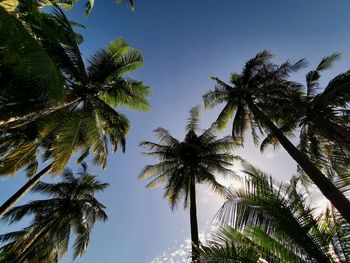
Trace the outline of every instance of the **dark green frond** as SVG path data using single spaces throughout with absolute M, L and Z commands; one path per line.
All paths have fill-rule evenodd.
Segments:
M 51 99 L 61 100 L 63 93 L 63 77 L 59 69 L 47 52 L 40 45 L 37 41 L 27 30 L 15 16 L 9 13 L 0 7 L 1 18 L 0 19 L 0 28 L 2 33 L 0 37 L 0 43 L 3 48 L 0 52 L 1 63 L 4 70 L 7 69 L 13 80 L 18 79 L 24 80 L 21 87 L 12 87 L 13 89 L 7 91 L 9 95 L 18 93 L 19 97 L 17 98 L 23 97 L 24 94 L 20 95 L 20 92 L 28 93 L 26 98 L 24 97 L 23 100 L 28 100 L 28 94 L 32 98 L 44 100 Z M 3 78 L 2 82 L 6 80 Z M 33 89 L 30 87 L 36 87 Z
M 337 61 L 341 58 L 341 54 L 339 53 L 335 53 L 331 55 L 323 58 L 321 62 L 319 64 L 316 69 L 316 71 L 322 71 L 330 69 L 336 61 Z

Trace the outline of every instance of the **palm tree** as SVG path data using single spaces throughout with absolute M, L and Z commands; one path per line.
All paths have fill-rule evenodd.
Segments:
M 26 24 L 31 26 L 31 31 L 49 56 L 59 67 L 64 77 L 62 88 L 63 99 L 56 101 L 41 102 L 40 107 L 33 112 L 28 112 L 21 116 L 13 116 L 9 119 L 2 122 L 3 131 L 0 135 L 0 157 L 0 175 L 11 175 L 24 168 L 28 171 L 31 179 L 0 208 L 0 216 L 3 214 L 47 173 L 60 174 L 71 157 L 78 152 L 82 152 L 77 162 L 81 162 L 92 151 L 94 155 L 94 162 L 106 168 L 109 147 L 115 152 L 120 144 L 125 151 L 125 139 L 130 125 L 128 120 L 124 115 L 117 112 L 113 107 L 125 106 L 133 110 L 149 110 L 147 99 L 149 88 L 145 86 L 141 82 L 128 78 L 127 74 L 139 68 L 143 63 L 142 53 L 130 47 L 124 40 L 120 39 L 111 42 L 106 48 L 99 51 L 89 59 L 89 67 L 85 67 L 79 48 L 79 40 L 73 30 L 70 23 L 62 11 L 57 6 L 52 15 L 41 13 L 33 14 L 29 12 L 25 14 Z M 38 160 L 40 153 L 45 161 L 51 161 L 43 170 L 37 173 Z M 109 141 L 111 147 L 107 146 Z
M 289 98 L 297 96 L 300 92 L 300 85 L 287 80 L 290 73 L 299 69 L 305 65 L 304 59 L 294 64 L 287 62 L 279 66 L 271 62 L 272 55 L 267 51 L 263 51 L 247 62 L 241 74 L 233 73 L 231 77 L 231 86 L 215 77 L 217 84 L 215 90 L 211 91 L 204 95 L 204 101 L 207 108 L 211 108 L 221 103 L 227 103 L 217 119 L 219 128 L 224 128 L 229 120 L 235 113 L 232 129 L 232 137 L 242 145 L 245 132 L 249 125 L 253 132 L 253 137 L 257 143 L 257 136 L 256 131 L 257 127 L 261 131 L 265 130 L 278 140 L 291 157 L 294 159 L 325 196 L 329 200 L 348 222 L 350 222 L 350 202 L 314 164 L 309 159 L 306 155 L 297 149 L 289 140 L 283 132 L 285 127 L 277 127 L 286 121 L 281 122 L 278 105 L 289 104 L 292 108 Z M 287 127 L 288 134 L 295 128 L 295 123 L 292 116 L 292 120 Z M 274 109 L 278 114 L 273 114 Z M 268 116 L 271 112 L 271 118 Z
M 290 184 L 277 184 L 269 175 L 250 165 L 245 164 L 244 176 L 242 189 L 232 189 L 227 191 L 227 198 L 225 203 L 214 218 L 216 229 L 213 235 L 213 239 L 207 247 L 202 248 L 202 258 L 214 258 L 217 254 L 219 259 L 225 255 L 234 262 L 257 262 L 257 257 L 263 262 L 294 262 L 349 262 L 350 256 L 350 226 L 333 208 L 327 208 L 320 216 L 315 216 L 315 208 L 310 205 L 306 194 L 297 189 L 297 180 L 292 179 Z M 252 251 L 251 256 L 248 261 L 234 261 L 238 257 L 231 252 L 233 247 L 245 251 Z M 231 262 L 218 260 L 208 262 Z
M 75 177 L 70 169 L 65 170 L 62 181 L 54 184 L 40 182 L 34 187 L 34 192 L 44 194 L 50 198 L 48 199 L 32 201 L 27 204 L 13 208 L 5 215 L 4 219 L 11 223 L 17 222 L 26 216 L 30 215 L 34 216 L 30 225 L 22 230 L 1 235 L 0 242 L 7 242 L 0 250 L 6 255 L 10 255 L 6 258 L 6 262 L 27 263 L 37 262 L 46 263 L 58 262 L 63 255 L 67 253 L 70 237 L 74 234 L 75 240 L 73 245 L 74 251 L 74 258 L 81 256 L 86 250 L 88 246 L 91 231 L 96 221 L 105 221 L 107 216 L 104 210 L 105 207 L 94 197 L 96 193 L 104 190 L 108 184 L 97 181 L 96 176 L 89 174 L 86 164 L 82 163 L 82 168 L 77 177 Z
M 312 134 L 318 134 L 330 141 L 335 143 L 340 147 L 344 148 L 350 151 L 350 140 L 349 136 L 350 132 L 350 120 L 349 115 L 343 113 L 348 112 L 347 105 L 350 100 L 350 71 L 341 74 L 332 79 L 324 89 L 322 92 L 316 93 L 320 88 L 319 80 L 321 76 L 320 73 L 325 70 L 329 69 L 340 56 L 339 54 L 333 54 L 333 55 L 323 58 L 315 70 L 309 72 L 306 76 L 306 94 L 301 99 L 300 103 L 297 104 L 297 110 L 296 114 L 301 113 L 298 119 L 298 123 L 300 123 L 302 136 L 312 137 Z
M 58 86 L 59 90 L 54 91 L 57 93 L 64 94 L 63 98 L 55 94 L 54 100 L 46 103 L 39 108 L 18 116 L 11 115 L 7 120 L 3 118 L 0 122 L 0 130 L 6 130 L 24 125 L 41 117 L 56 111 L 79 103 L 84 99 L 97 96 L 109 100 L 110 104 L 125 105 L 132 108 L 143 109 L 148 109 L 149 105 L 142 96 L 148 94 L 148 90 L 139 82 L 124 78 L 126 74 L 139 68 L 143 65 L 143 58 L 141 52 L 127 45 L 122 39 L 116 40 L 110 43 L 107 48 L 99 51 L 88 60 L 89 66 L 85 67 L 82 56 L 79 49 L 79 45 L 82 40 L 80 35 L 78 35 L 73 31 L 72 24 L 59 7 L 55 6 L 53 11 L 53 15 L 40 12 L 36 4 L 31 1 L 21 5 L 21 13 L 18 14 L 22 22 L 27 25 L 28 29 L 40 43 L 55 64 L 59 66 L 65 78 L 63 85 Z M 19 65 L 23 67 L 15 70 L 18 72 L 23 71 L 25 66 L 35 67 L 36 63 L 31 65 Z M 123 91 L 115 91 L 116 86 L 123 86 Z M 39 97 L 44 97 L 47 99 L 47 94 L 35 94 Z M 37 63 L 41 61 L 37 61 L 30 57 L 27 59 Z M 23 60 L 17 60 L 12 62 L 16 65 Z M 12 45 L 19 45 L 18 41 Z M 139 90 L 129 90 L 133 88 Z M 118 101 L 113 95 L 118 97 Z M 135 100 L 133 96 L 138 96 Z
M 350 142 L 348 134 L 350 134 L 350 119 L 348 113 L 347 104 L 350 100 L 350 94 L 349 90 L 350 84 L 350 71 L 340 74 L 331 80 L 322 92 L 318 92 L 320 88 L 319 80 L 321 76 L 321 72 L 332 67 L 335 61 L 339 59 L 340 54 L 334 54 L 324 58 L 315 69 L 306 74 L 306 84 L 305 91 L 290 98 L 293 108 L 285 105 L 280 105 L 282 114 L 281 117 L 287 124 L 294 122 L 292 127 L 297 126 L 301 127 L 299 149 L 305 153 L 315 162 L 323 162 L 329 158 L 344 162 L 348 157 L 350 150 Z M 276 140 L 270 136 L 262 144 L 262 151 L 268 143 L 276 143 Z M 288 116 L 288 119 L 283 117 Z
M 181 142 L 171 136 L 168 131 L 162 128 L 155 129 L 155 133 L 161 142 L 157 143 L 145 141 L 139 145 L 150 150 L 147 155 L 156 157 L 160 162 L 156 164 L 146 166 L 138 178 L 142 180 L 151 179 L 150 183 L 147 184 L 146 188 L 152 188 L 165 184 L 165 194 L 173 210 L 183 197 L 184 208 L 190 207 L 190 217 L 192 248 L 199 245 L 196 203 L 196 184 L 209 184 L 215 192 L 223 193 L 224 187 L 215 180 L 215 173 L 219 173 L 224 175 L 233 174 L 228 168 L 236 157 L 230 153 L 234 146 L 229 136 L 218 140 L 215 134 L 215 125 L 206 130 L 200 135 L 198 134 L 199 126 L 199 108 L 198 106 L 191 109 L 190 114 L 186 128 L 186 134 L 185 139 Z M 195 252 L 192 257 L 192 261 L 198 260 Z
M 350 157 L 350 146 L 347 134 L 350 134 L 349 126 L 350 120 L 347 107 L 347 103 L 350 99 L 349 87 L 350 83 L 349 71 L 340 74 L 331 80 L 323 90 L 319 92 L 321 88 L 319 82 L 322 72 L 332 67 L 335 61 L 339 60 L 340 54 L 333 54 L 322 59 L 315 70 L 308 72 L 306 76 L 306 83 L 305 92 L 298 94 L 294 97 L 290 98 L 292 107 L 281 105 L 281 117 L 287 125 L 283 125 L 284 133 L 288 127 L 300 126 L 300 139 L 298 147 L 302 152 L 306 154 L 315 165 L 340 189 L 345 189 L 350 184 L 340 179 L 345 178 L 344 171 L 348 168 Z M 261 151 L 270 143 L 276 144 L 278 141 L 270 135 L 261 143 Z M 301 169 L 299 171 L 303 183 L 309 184 L 310 180 Z M 293 121 L 294 125 L 290 125 Z M 288 116 L 288 119 L 283 117 Z
M 294 99 L 295 108 L 293 114 L 295 121 L 301 127 L 299 149 L 308 155 L 311 160 L 326 174 L 331 176 L 338 171 L 348 167 L 350 158 L 350 142 L 349 138 L 350 130 L 350 117 L 349 119 L 347 104 L 350 100 L 350 94 L 349 90 L 350 84 L 350 71 L 340 74 L 331 80 L 322 92 L 317 92 L 320 88 L 319 80 L 321 76 L 321 72 L 330 68 L 333 64 L 340 56 L 338 53 L 333 55 L 323 58 L 315 70 L 309 72 L 306 76 L 306 92 L 300 97 Z

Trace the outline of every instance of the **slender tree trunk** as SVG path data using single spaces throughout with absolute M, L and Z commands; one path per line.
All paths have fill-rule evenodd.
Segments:
M 309 159 L 304 153 L 300 152 L 263 112 L 254 104 L 253 100 L 248 98 L 246 101 L 250 109 L 253 113 L 255 117 L 265 124 L 270 131 L 278 140 L 284 148 L 289 154 L 298 164 L 301 167 L 322 193 L 333 205 L 340 213 L 349 224 L 350 222 L 350 202 L 341 192 Z
M 47 166 L 35 175 L 29 179 L 27 183 L 24 185 L 13 195 L 0 207 L 0 218 L 17 202 L 42 178 L 45 174 L 49 172 L 52 167 L 52 164 L 50 164 Z
M 195 247 L 199 247 L 198 225 L 197 218 L 196 199 L 196 195 L 195 184 L 194 179 L 191 180 L 190 191 L 190 221 L 191 231 L 192 251 L 192 262 L 200 263 L 199 262 L 199 258 L 198 251 Z

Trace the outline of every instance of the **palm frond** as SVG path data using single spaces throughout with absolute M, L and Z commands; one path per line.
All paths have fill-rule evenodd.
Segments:
M 9 175 L 14 174 L 18 171 L 25 167 L 27 167 L 28 172 L 31 173 L 36 170 L 37 166 L 36 158 L 38 150 L 39 144 L 35 142 L 20 146 L 12 151 L 6 156 L 0 160 L 0 175 L 4 176 L 5 175 Z
M 196 106 L 190 109 L 190 115 L 187 121 L 187 124 L 185 129 L 187 132 L 192 131 L 198 131 L 199 127 L 200 117 L 200 106 Z
M 350 71 L 347 71 L 347 72 L 340 74 L 330 81 L 322 93 L 319 94 L 314 100 L 315 106 L 321 107 L 330 106 L 339 107 L 343 107 L 345 108 L 347 104 L 350 100 Z
M 22 92 L 30 87 L 36 87 L 30 91 L 38 98 L 44 99 L 61 99 L 63 95 L 63 77 L 59 69 L 46 51 L 46 50 L 42 48 L 35 38 L 33 37 L 16 17 L 10 14 L 1 7 L 0 6 L 1 19 L 0 17 L 2 32 L 4 32 L 0 38 L 1 47 L 4 47 L 1 54 L 2 65 L 6 67 L 13 74 L 13 78 L 24 79 L 26 84 L 21 87 Z M 15 91 L 19 89 L 19 87 L 15 87 Z
M 99 97 L 107 103 L 112 106 L 118 107 L 119 106 L 124 106 L 132 110 L 142 111 L 146 111 L 150 110 L 150 106 L 147 98 L 151 91 L 149 87 L 144 85 L 142 82 L 136 81 L 129 79 L 119 79 L 107 84 L 103 90 L 99 92 Z
M 216 224 L 227 223 L 231 225 L 238 231 L 245 231 L 250 228 L 247 234 L 255 244 L 272 254 L 284 262 L 284 258 L 295 258 L 290 262 L 297 262 L 305 256 L 300 256 L 306 254 L 308 258 L 312 258 L 324 262 L 330 262 L 328 254 L 328 239 L 320 229 L 313 215 L 313 209 L 307 205 L 304 195 L 296 190 L 296 182 L 293 182 L 289 185 L 276 185 L 269 176 L 250 164 L 244 164 L 244 172 L 248 177 L 243 182 L 243 188 L 235 191 L 226 193 L 228 200 L 219 211 L 215 218 Z M 249 232 L 252 228 L 254 232 Z
M 80 140 L 82 124 L 82 119 L 78 115 L 74 115 L 62 125 L 56 134 L 57 140 L 56 140 L 52 150 L 54 158 L 53 163 L 52 173 L 57 174 L 61 173 L 70 158 L 75 151 L 78 150 L 81 145 Z
M 216 123 L 218 127 L 220 130 L 224 130 L 226 127 L 229 121 L 232 117 L 234 115 L 234 111 L 235 111 L 237 107 L 233 104 L 231 103 L 227 103 L 224 108 L 220 113 L 216 121 Z
M 331 55 L 323 58 L 319 64 L 316 69 L 316 71 L 322 71 L 330 69 L 336 61 L 337 61 L 341 58 L 341 54 L 339 53 L 335 53 Z

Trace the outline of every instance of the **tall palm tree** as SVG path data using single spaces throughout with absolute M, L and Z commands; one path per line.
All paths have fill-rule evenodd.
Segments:
M 4 176 L 16 173 L 19 170 L 25 168 L 32 179 L 0 207 L 0 216 L 3 214 L 47 173 L 60 174 L 71 157 L 78 152 L 82 152 L 77 162 L 80 162 L 89 155 L 92 150 L 94 157 L 94 162 L 105 168 L 110 147 L 115 152 L 120 144 L 125 151 L 125 139 L 130 125 L 128 120 L 124 115 L 117 112 L 114 107 L 124 106 L 133 110 L 149 110 L 147 99 L 149 88 L 145 86 L 141 82 L 128 78 L 127 74 L 137 69 L 143 65 L 143 58 L 141 52 L 130 47 L 124 40 L 120 39 L 111 42 L 106 48 L 99 51 L 89 59 L 87 69 L 85 66 L 78 46 L 79 40 L 73 30 L 70 23 L 62 11 L 57 6 L 51 15 L 39 12 L 34 15 L 32 11 L 25 13 L 23 18 L 48 55 L 58 66 L 64 76 L 62 88 L 63 99 L 40 102 L 40 107 L 32 112 L 28 112 L 21 116 L 13 116 L 1 125 L 3 129 L 0 135 L 1 146 L 0 151 L 0 174 Z M 37 173 L 38 159 L 40 155 L 50 163 L 41 171 Z M 30 6 L 30 10 L 36 6 Z M 107 146 L 109 141 L 111 147 Z
M 75 177 L 70 169 L 66 169 L 61 182 L 52 184 L 48 183 L 40 182 L 34 187 L 34 192 L 44 194 L 50 198 L 48 199 L 32 201 L 27 204 L 13 208 L 5 215 L 4 219 L 11 223 L 18 222 L 26 216 L 30 215 L 34 216 L 30 225 L 22 230 L 1 235 L 0 241 L 7 243 L 0 249 L 4 254 L 9 256 L 5 257 L 7 263 L 30 263 L 34 262 L 49 263 L 58 262 L 63 255 L 67 252 L 70 238 L 74 235 L 75 239 L 73 246 L 74 253 L 74 258 L 81 256 L 87 249 L 89 242 L 91 231 L 96 221 L 105 221 L 107 216 L 104 210 L 105 207 L 94 197 L 96 193 L 104 190 L 109 184 L 99 182 L 94 175 L 89 174 L 86 164 L 82 163 L 82 168 L 77 177 Z
M 306 194 L 297 189 L 297 180 L 292 179 L 290 184 L 277 184 L 269 175 L 250 165 L 245 164 L 245 178 L 242 182 L 242 189 L 228 190 L 226 202 L 219 211 L 214 220 L 217 229 L 214 233 L 212 242 L 202 249 L 202 258 L 216 258 L 231 259 L 234 263 L 243 261 L 233 261 L 238 256 L 230 252 L 233 247 L 245 251 L 253 251 L 246 262 L 257 262 L 257 258 L 264 262 L 263 259 L 269 262 L 348 262 L 350 258 L 350 226 L 333 208 L 328 208 L 320 215 L 316 217 L 314 207 L 310 206 L 310 201 Z M 217 260 L 208 262 L 229 262 Z
M 348 167 L 350 159 L 350 141 L 349 137 L 350 131 L 350 115 L 346 114 L 349 112 L 347 105 L 350 100 L 350 71 L 340 74 L 331 80 L 324 89 L 320 92 L 320 85 L 319 81 L 322 71 L 329 69 L 340 56 L 338 53 L 333 55 L 323 58 L 315 70 L 310 71 L 306 76 L 306 92 L 300 97 L 294 98 L 295 107 L 294 112 L 290 113 L 294 116 L 295 121 L 301 126 L 299 149 L 308 155 L 310 159 L 320 167 L 326 174 L 331 175 Z
M 278 140 L 291 157 L 293 158 L 320 190 L 326 198 L 330 200 L 335 207 L 349 223 L 350 221 L 350 201 L 337 188 L 313 163 L 308 157 L 294 146 L 286 136 L 295 128 L 295 123 L 293 117 L 287 129 L 288 133 L 284 134 L 284 127 L 278 128 L 281 123 L 280 114 L 273 114 L 273 111 L 280 112 L 278 106 L 279 105 L 287 104 L 291 106 L 289 98 L 301 92 L 301 88 L 299 84 L 289 81 L 288 78 L 290 73 L 299 69 L 305 65 L 305 61 L 301 60 L 294 64 L 287 62 L 279 66 L 271 62 L 272 55 L 267 51 L 262 51 L 246 63 L 244 68 L 241 74 L 233 73 L 231 77 L 231 86 L 215 77 L 217 84 L 214 91 L 211 91 L 204 95 L 204 101 L 207 108 L 211 108 L 224 102 L 227 103 L 217 119 L 219 128 L 225 127 L 230 118 L 234 116 L 232 130 L 232 135 L 239 143 L 243 143 L 244 133 L 250 125 L 253 132 L 253 137 L 257 143 L 257 138 L 256 129 L 264 130 Z M 284 119 L 282 123 L 286 123 Z
M 321 77 L 321 73 L 330 68 L 340 58 L 340 54 L 333 54 L 322 59 L 314 71 L 307 72 L 306 79 L 305 91 L 290 98 L 292 107 L 284 105 L 280 105 L 281 117 L 287 125 L 282 128 L 286 132 L 286 128 L 300 126 L 300 139 L 298 148 L 309 157 L 336 186 L 340 189 L 346 189 L 350 183 L 340 179 L 347 177 L 343 174 L 349 165 L 350 155 L 349 139 L 350 129 L 349 125 L 350 119 L 348 113 L 347 102 L 350 101 L 350 75 L 349 71 L 340 74 L 334 78 L 327 84 L 325 88 L 321 88 L 319 81 Z M 270 135 L 261 143 L 261 151 L 270 143 L 276 144 L 278 141 Z M 302 181 L 309 184 L 310 180 L 303 171 L 299 169 Z M 290 125 L 293 121 L 295 125 Z
M 347 112 L 349 112 L 347 105 L 350 100 L 350 71 L 340 74 L 331 80 L 326 87 L 319 92 L 321 88 L 319 82 L 322 72 L 332 67 L 335 61 L 339 59 L 340 54 L 334 54 L 323 58 L 315 70 L 307 72 L 305 92 L 300 93 L 295 96 L 290 98 L 292 107 L 285 105 L 280 105 L 281 117 L 287 123 L 296 123 L 291 127 L 298 126 L 301 128 L 299 149 L 308 154 L 311 159 L 316 162 L 332 155 L 339 161 L 347 159 L 350 151 L 349 135 L 350 133 L 350 118 Z M 275 142 L 277 141 L 270 137 L 262 143 L 262 151 L 267 143 Z M 288 118 L 283 117 L 288 116 Z
M 206 130 L 202 134 L 198 134 L 199 128 L 199 108 L 198 106 L 191 109 L 190 114 L 186 128 L 186 135 L 184 141 L 179 141 L 171 136 L 165 129 L 161 128 L 156 129 L 155 132 L 160 141 L 157 143 L 145 141 L 139 145 L 150 150 L 147 155 L 156 157 L 160 162 L 156 164 L 146 166 L 138 178 L 142 180 L 151 179 L 150 183 L 147 184 L 146 188 L 153 188 L 161 185 L 165 185 L 165 194 L 173 210 L 183 197 L 184 208 L 190 207 L 190 222 L 191 230 L 192 248 L 199 245 L 196 202 L 196 184 L 207 184 L 211 186 L 215 192 L 222 193 L 225 188 L 215 180 L 215 173 L 226 175 L 233 173 L 228 168 L 237 157 L 231 154 L 234 145 L 230 137 L 225 137 L 219 140 L 215 135 L 215 125 Z M 192 257 L 192 261 L 198 260 L 195 252 Z
M 309 72 L 306 76 L 306 93 L 301 99 L 300 103 L 296 104 L 297 108 L 296 114 L 299 114 L 298 122 L 300 123 L 302 129 L 301 134 L 310 137 L 314 134 L 318 134 L 332 142 L 336 143 L 340 147 L 342 147 L 350 151 L 350 140 L 349 136 L 350 132 L 350 116 L 344 113 L 349 112 L 347 105 L 350 101 L 350 71 L 340 74 L 331 80 L 322 92 L 317 92 L 320 88 L 319 80 L 321 76 L 320 73 L 325 70 L 329 69 L 340 56 L 339 54 L 333 54 L 333 55 L 323 58 L 315 70 Z

